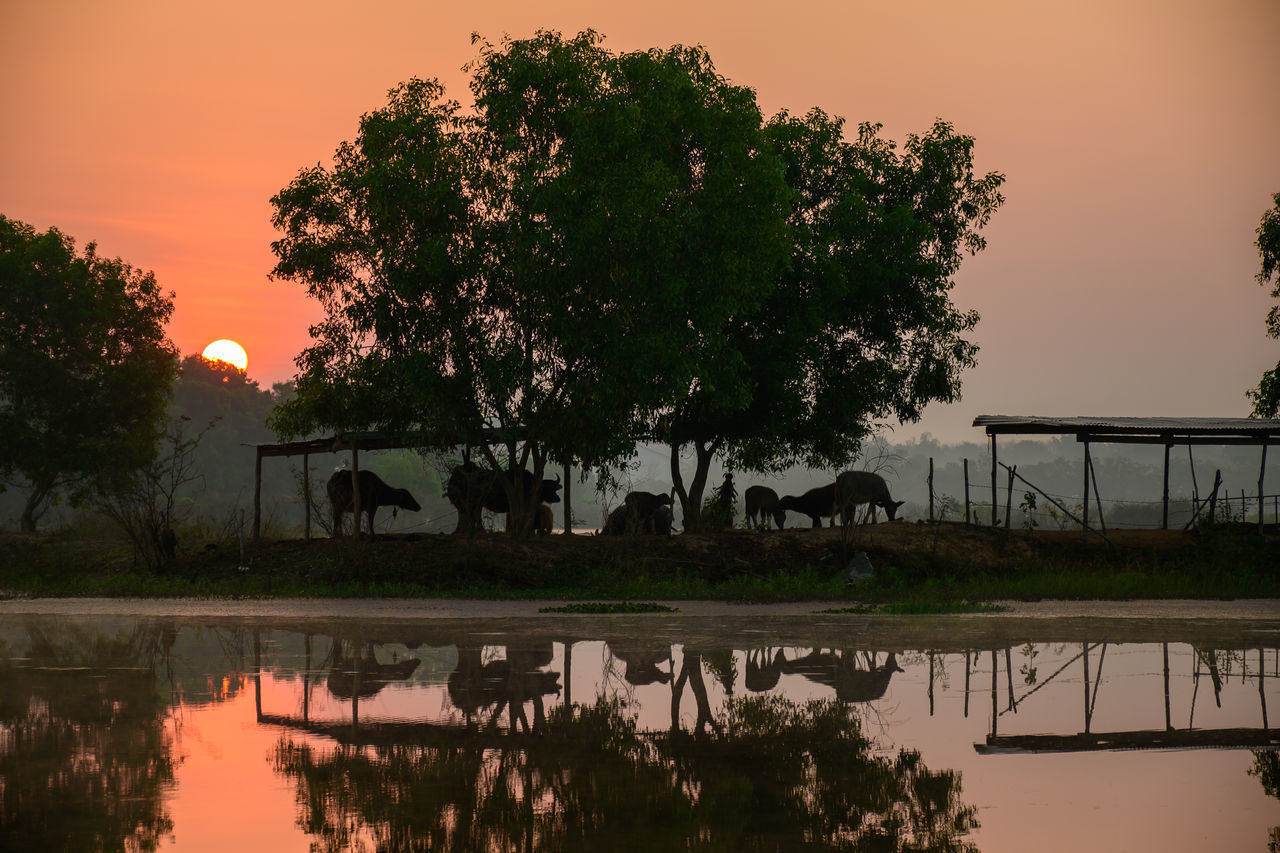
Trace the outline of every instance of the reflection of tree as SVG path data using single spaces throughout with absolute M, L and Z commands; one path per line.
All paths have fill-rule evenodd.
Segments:
M 960 780 L 956 772 L 931 772 L 913 751 L 890 757 L 873 755 L 848 705 L 817 701 L 802 706 L 774 696 L 729 701 L 709 733 L 652 736 L 641 733 L 620 702 L 602 700 L 594 706 L 559 706 L 549 711 L 545 727 L 536 736 L 459 733 L 425 743 L 374 749 L 344 746 L 329 751 L 285 739 L 276 748 L 276 769 L 298 783 L 299 824 L 318 837 L 320 849 L 474 850 L 541 849 L 571 850 L 772 849 L 924 851 L 973 851 L 963 836 L 977 825 L 974 808 L 959 802 Z
M 147 625 L 112 636 L 70 626 L 56 637 L 37 624 L 30 629 L 29 661 L 0 661 L 0 729 L 7 734 L 0 742 L 0 850 L 151 850 L 173 827 L 160 798 L 165 787 L 173 780 L 173 768 L 162 721 L 165 704 L 158 691 L 153 667 L 173 643 L 173 630 Z

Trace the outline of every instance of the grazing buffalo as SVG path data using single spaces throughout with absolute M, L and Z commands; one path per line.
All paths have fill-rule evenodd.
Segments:
M 481 509 L 498 514 L 508 514 L 511 508 L 505 484 L 513 482 L 511 475 L 481 468 L 468 461 L 453 470 L 446 485 L 445 494 L 458 511 L 459 519 L 455 532 L 481 529 Z M 562 485 L 558 477 L 554 480 L 542 480 L 540 486 L 535 482 L 533 473 L 522 469 L 520 473 L 527 505 L 560 503 L 559 491 Z
M 843 523 L 848 524 L 853 517 L 857 506 L 869 503 L 871 520 L 875 521 L 874 507 L 884 508 L 889 521 L 894 521 L 899 507 L 903 505 L 904 501 L 893 501 L 886 483 L 880 475 L 864 471 L 845 471 L 838 476 L 835 486 L 835 501 Z
M 374 537 L 374 515 L 381 506 L 393 506 L 393 515 L 400 508 L 416 512 L 422 508 L 408 490 L 391 487 L 372 471 L 360 469 L 358 476 L 360 499 L 360 512 L 354 512 L 353 501 L 352 472 L 341 468 L 332 474 L 327 484 L 327 492 L 333 515 L 333 536 L 341 535 L 343 515 L 351 511 L 355 519 L 355 533 L 359 536 L 361 512 L 368 518 L 369 537 Z
M 770 517 L 772 517 L 778 529 L 782 529 L 785 523 L 785 512 L 780 506 L 780 500 L 775 490 L 766 486 L 754 485 L 746 489 L 744 495 L 746 518 L 752 527 L 767 529 Z
M 835 505 L 835 496 L 836 484 L 832 483 L 825 486 L 813 488 L 798 496 L 784 496 L 779 500 L 778 507 L 780 511 L 793 511 L 808 516 L 812 521 L 812 528 L 822 527 L 821 518 L 830 518 L 830 525 L 834 527 L 834 518 L 837 513 Z

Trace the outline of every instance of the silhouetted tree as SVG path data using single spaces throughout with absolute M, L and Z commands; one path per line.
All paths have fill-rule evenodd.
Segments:
M 1272 298 L 1280 298 L 1280 192 L 1273 196 L 1274 206 L 1263 214 L 1257 230 L 1256 245 L 1260 254 L 1261 268 L 1256 277 L 1259 284 L 1266 286 L 1270 285 Z M 1275 418 L 1280 411 L 1280 364 L 1275 368 L 1264 373 L 1257 388 L 1246 393 L 1254 404 L 1253 417 Z M 1271 338 L 1280 338 L 1280 305 L 1271 307 L 1266 319 L 1267 333 Z
M 357 141 L 340 145 L 331 168 L 306 169 L 275 197 L 277 278 L 301 282 L 326 310 L 299 362 L 297 397 L 283 405 L 273 424 L 281 435 L 299 435 L 321 427 L 414 430 L 475 446 L 491 467 L 531 468 L 539 480 L 548 459 L 592 465 L 633 452 L 636 435 L 691 389 L 735 374 L 717 393 L 737 397 L 744 378 L 719 352 L 726 321 L 758 303 L 786 257 L 784 224 L 786 197 L 779 164 L 762 135 L 762 117 L 752 91 L 721 78 L 704 49 L 683 47 L 618 54 L 601 48 L 599 35 L 540 32 L 531 39 L 483 45 L 471 68 L 475 113 L 463 113 L 436 82 L 414 79 L 391 90 L 388 106 L 362 117 Z M 486 426 L 505 430 L 506 446 L 495 453 L 481 437 Z M 511 487 L 517 513 L 526 501 Z
M 950 291 L 964 255 L 979 252 L 986 244 L 979 232 L 1003 202 L 1001 173 L 975 174 L 972 139 L 939 120 L 924 135 L 910 135 L 901 150 L 880 136 L 880 125 L 860 124 L 855 140 L 844 139 L 844 121 L 816 109 L 799 118 L 782 112 L 769 121 L 765 131 L 793 193 L 787 231 L 791 257 L 762 302 L 735 314 L 725 328 L 723 345 L 708 354 L 701 376 L 666 419 L 673 480 L 683 505 L 685 529 L 696 529 L 709 466 L 717 455 L 734 469 L 777 472 L 796 464 L 831 469 L 850 463 L 877 421 L 892 417 L 903 423 L 917 421 L 928 402 L 958 400 L 961 370 L 974 365 L 977 346 L 965 338 L 979 320 L 975 311 L 963 312 L 951 302 Z M 696 471 L 686 487 L 679 466 L 679 454 L 686 445 L 694 449 Z M 724 393 L 725 388 L 745 387 L 745 393 Z
M 153 457 L 176 366 L 176 354 L 163 329 L 173 310 L 173 294 L 161 292 L 153 274 L 137 270 L 121 260 L 101 258 L 92 242 L 77 256 L 74 241 L 54 228 L 39 234 L 31 226 L 0 216 L 0 435 L 0 476 L 20 475 L 30 492 L 19 522 L 22 530 L 32 531 L 57 491 L 79 497 L 91 484 L 125 476 L 146 464 Z

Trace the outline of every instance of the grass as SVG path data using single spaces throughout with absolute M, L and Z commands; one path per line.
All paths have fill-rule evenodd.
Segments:
M 376 543 L 264 541 L 248 554 L 249 571 L 239 572 L 239 550 L 222 544 L 210 550 L 193 547 L 170 572 L 151 572 L 134 565 L 128 546 L 108 538 L 63 532 L 30 536 L 0 533 L 0 596 L 78 596 L 249 598 L 330 597 L 552 599 L 583 603 L 702 599 L 753 602 L 829 601 L 849 603 L 844 612 L 952 613 L 987 612 L 992 600 L 1181 599 L 1280 598 L 1280 539 L 1216 529 L 1171 543 L 1152 536 L 1112 550 L 1095 541 L 961 527 L 940 529 L 905 525 L 863 536 L 875 575 L 850 585 L 843 578 L 838 541 L 810 531 L 786 531 L 774 537 L 737 531 L 706 539 L 642 537 L 644 542 L 617 543 L 590 537 L 520 544 L 499 536 L 472 546 L 455 538 L 379 539 Z

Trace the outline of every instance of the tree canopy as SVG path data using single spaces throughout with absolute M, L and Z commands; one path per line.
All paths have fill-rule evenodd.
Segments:
M 1256 243 L 1260 256 L 1261 268 L 1256 278 L 1260 286 L 1271 286 L 1271 296 L 1280 300 L 1280 192 L 1273 195 L 1274 206 L 1263 214 L 1256 232 L 1257 236 Z M 1276 367 L 1263 373 L 1257 388 L 1246 392 L 1254 404 L 1253 417 L 1275 418 L 1280 413 L 1280 362 Z M 1271 307 L 1266 319 L 1267 333 L 1272 338 L 1280 338 L 1280 305 Z
M 542 470 L 547 458 L 590 465 L 631 453 L 638 431 L 690 388 L 723 345 L 721 330 L 732 317 L 760 301 L 785 257 L 785 188 L 752 92 L 718 76 L 705 50 L 685 47 L 620 54 L 606 51 L 592 31 L 569 39 L 544 31 L 529 40 L 484 44 L 471 70 L 475 111 L 465 112 L 434 81 L 413 79 L 391 90 L 388 106 L 362 117 L 356 140 L 339 146 L 332 166 L 306 169 L 272 200 L 278 229 L 276 278 L 301 282 L 323 304 L 327 316 L 312 329 L 313 343 L 300 355 L 297 397 L 282 407 L 273 425 L 284 436 L 324 428 L 376 428 L 410 431 L 475 446 L 496 468 L 501 462 L 482 438 L 485 427 L 508 431 L 506 465 Z
M 670 442 L 675 484 L 693 526 L 711 458 L 752 470 L 777 470 L 795 463 L 835 467 L 850 460 L 879 419 L 914 421 L 928 402 L 958 398 L 960 371 L 973 364 L 977 347 L 965 338 L 978 316 L 954 307 L 949 296 L 961 258 L 984 247 L 979 231 L 1002 202 L 1003 175 L 974 173 L 973 140 L 941 121 L 899 148 L 868 123 L 846 141 L 843 121 L 819 111 L 764 120 L 752 90 L 724 80 L 701 47 L 610 53 L 597 34 L 540 32 L 534 38 L 481 44 L 470 70 L 474 109 L 464 109 L 434 81 L 413 79 L 391 90 L 387 106 L 362 117 L 356 140 L 339 145 L 332 165 L 304 169 L 274 200 L 276 278 L 303 283 L 326 310 L 299 362 L 298 395 L 279 409 L 272 425 L 283 437 L 327 429 L 377 428 L 422 433 L 425 443 L 471 444 L 495 467 L 532 465 L 539 476 L 547 460 L 601 466 L 627 458 L 642 437 Z M 679 453 L 692 444 L 699 468 L 687 490 L 680 478 Z M 505 457 L 485 443 L 486 427 L 507 438 Z
M 74 241 L 54 228 L 39 234 L 31 226 L 0 216 L 0 431 L 7 437 L 0 451 L 0 477 L 19 475 L 30 492 L 21 520 L 21 529 L 31 531 L 57 490 L 74 490 L 100 480 L 122 476 L 143 466 L 153 455 L 177 363 L 175 351 L 163 329 L 173 310 L 173 294 L 161 291 L 152 273 L 139 271 L 120 259 L 100 258 L 92 242 L 77 256 Z

